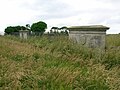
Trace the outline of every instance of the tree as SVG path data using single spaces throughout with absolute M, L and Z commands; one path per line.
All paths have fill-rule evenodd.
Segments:
M 6 33 L 4 34 L 13 34 L 11 33 L 15 31 L 14 30 L 12 26 L 10 26 L 6 28 L 4 32 Z
M 59 29 L 65 29 L 66 31 L 67 27 L 65 26 L 64 26 Z
M 51 30 L 53 33 L 58 33 L 58 29 L 60 28 L 57 27 L 52 27 Z
M 65 26 L 64 26 L 60 28 L 61 32 L 61 34 L 69 35 L 68 34 L 68 28 Z
M 30 30 L 31 26 L 30 28 L 30 24 L 26 24 L 26 29 L 29 30 Z
M 47 24 L 45 22 L 41 21 L 40 21 L 36 23 L 34 23 L 32 24 L 31 29 L 32 32 L 35 32 L 36 35 L 42 35 L 45 31 L 46 27 L 47 29 Z
M 9 26 L 5 29 L 4 33 L 5 31 L 5 35 L 6 34 L 14 35 L 15 33 L 19 33 L 20 30 L 23 29 L 21 30 L 26 30 L 26 27 L 22 26 Z

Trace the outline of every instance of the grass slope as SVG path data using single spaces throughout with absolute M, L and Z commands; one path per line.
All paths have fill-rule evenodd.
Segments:
M 0 90 L 120 90 L 120 35 L 108 35 L 107 37 L 107 41 L 106 52 L 98 52 L 98 50 L 89 49 L 79 45 L 77 45 L 73 43 L 68 40 L 68 37 L 63 36 L 57 37 L 34 37 L 30 38 L 27 40 L 22 40 L 18 38 L 9 36 L 1 36 L 0 39 Z

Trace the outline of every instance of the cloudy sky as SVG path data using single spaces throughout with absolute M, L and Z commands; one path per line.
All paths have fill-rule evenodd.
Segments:
M 21 25 L 25 26 L 27 24 L 31 24 L 39 21 L 43 21 L 47 23 L 48 25 L 48 29 L 49 29 L 54 26 L 60 27 L 65 26 L 70 26 L 93 25 L 104 25 L 110 27 L 110 28 L 111 29 L 106 32 L 112 34 L 119 33 L 120 33 L 120 0 L 0 0 L 0 33 L 3 33 L 5 28 L 8 26 L 12 26 Z

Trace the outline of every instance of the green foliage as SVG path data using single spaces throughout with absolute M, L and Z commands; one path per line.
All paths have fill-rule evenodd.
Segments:
M 45 22 L 41 21 L 40 21 L 36 23 L 33 23 L 31 27 L 31 31 L 36 32 L 42 34 L 44 33 L 46 28 L 47 28 L 47 24 Z
M 7 27 L 5 30 L 6 35 L 7 34 L 11 34 L 13 31 L 14 33 L 14 31 L 13 27 L 9 26 L 11 27 Z
M 5 29 L 5 33 L 8 34 L 14 34 L 15 32 L 19 32 L 19 30 L 26 30 L 26 27 L 22 26 L 9 26 Z

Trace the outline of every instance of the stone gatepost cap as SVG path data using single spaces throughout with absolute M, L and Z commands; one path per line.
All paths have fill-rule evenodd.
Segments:
M 28 30 L 21 30 L 18 32 L 28 32 Z
M 72 26 L 67 28 L 70 30 L 85 30 L 83 29 L 88 30 L 108 30 L 110 28 L 102 25 L 91 25 L 89 26 Z

